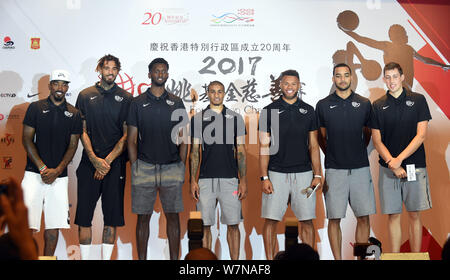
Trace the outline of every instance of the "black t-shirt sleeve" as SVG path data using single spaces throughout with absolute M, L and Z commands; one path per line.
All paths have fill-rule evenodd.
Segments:
M 315 111 L 318 124 L 319 127 L 325 127 L 325 122 L 323 113 L 322 108 L 322 102 L 318 102 L 316 106 L 316 110 Z
M 365 119 L 364 126 L 369 127 L 370 127 L 370 125 L 372 114 L 373 109 L 371 104 L 370 101 L 368 101 L 366 106 L 367 106 Z
M 71 134 L 82 134 L 83 130 L 82 123 L 81 115 L 79 110 L 77 110 L 77 111 L 74 115 L 74 122 L 72 128 Z
M 271 128 L 270 114 L 270 110 L 269 108 L 265 108 L 261 110 L 261 111 L 258 124 L 258 130 L 262 132 L 269 132 L 270 134 Z
M 418 115 L 418 122 L 429 120 L 431 120 L 432 119 L 428 105 L 426 100 L 424 96 L 422 95 L 421 94 L 419 99 L 418 97 L 419 104 Z
M 139 126 L 137 124 L 137 103 L 135 99 L 134 99 L 129 106 L 128 115 L 126 121 L 127 125 L 130 125 L 135 127 Z
M 310 117 L 310 122 L 309 131 L 311 131 L 318 130 L 319 126 L 318 119 L 316 115 L 313 107 L 310 108 L 311 112 Z
M 373 104 L 371 109 L 371 113 L 369 123 L 369 127 L 375 129 L 380 129 L 379 114 L 378 110 L 378 106 L 375 105 L 377 104 Z
M 77 98 L 77 100 L 75 106 L 80 112 L 81 119 L 84 120 L 85 120 L 85 109 L 83 99 L 83 95 L 80 93 Z
M 241 115 L 237 115 L 236 118 L 236 124 L 235 128 L 236 130 L 236 134 L 235 134 L 237 137 L 246 135 L 247 133 L 244 120 L 242 116 Z
M 23 124 L 24 124 L 31 127 L 36 128 L 37 114 L 38 112 L 37 103 L 33 102 L 34 103 L 31 103 L 27 109 L 23 122 Z

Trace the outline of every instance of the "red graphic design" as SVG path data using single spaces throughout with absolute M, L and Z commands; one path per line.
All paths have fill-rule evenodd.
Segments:
M 450 49 L 449 45 L 450 39 L 450 33 L 445 31 L 448 31 L 449 21 L 448 16 L 450 13 L 450 6 L 447 1 L 434 1 L 433 4 L 423 3 L 414 3 L 410 0 L 398 0 L 399 3 L 434 45 L 447 61 L 450 57 Z M 422 86 L 429 95 L 445 114 L 450 119 L 450 87 L 450 71 L 445 72 L 438 68 L 414 60 L 415 78 Z M 417 52 L 421 55 L 432 58 L 443 63 L 441 58 L 428 43 L 421 49 Z M 420 32 L 412 25 L 416 31 L 420 36 Z M 444 31 L 439 33 L 438 30 Z

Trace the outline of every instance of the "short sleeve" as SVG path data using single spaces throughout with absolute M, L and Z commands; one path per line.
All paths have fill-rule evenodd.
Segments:
M 420 99 L 417 100 L 420 101 L 419 107 L 418 110 L 418 122 L 431 120 L 432 119 L 428 105 L 426 100 L 424 96 L 422 95 L 421 94 Z
M 266 108 L 262 109 L 260 115 L 258 125 L 258 130 L 262 132 L 270 132 L 271 130 L 270 111 L 271 110 L 266 107 Z
M 82 134 L 83 130 L 82 123 L 81 115 L 79 110 L 78 109 L 74 116 L 74 122 L 72 128 L 71 134 Z
M 322 102 L 319 101 L 316 106 L 316 110 L 315 110 L 317 121 L 319 127 L 325 127 L 325 122 L 322 109 Z
M 137 124 L 137 106 L 135 100 L 136 99 L 132 100 L 129 106 L 128 115 L 126 121 L 127 125 L 130 125 L 135 127 L 139 126 Z
M 31 103 L 27 109 L 23 122 L 23 124 L 24 124 L 31 127 L 36 128 L 37 116 L 37 103 L 33 102 L 34 103 Z
M 311 131 L 318 130 L 319 126 L 318 119 L 316 115 L 313 107 L 311 107 L 312 113 L 310 115 L 310 120 L 309 131 Z
M 375 129 L 380 129 L 379 118 L 378 113 L 379 115 L 378 109 L 377 111 L 377 106 L 374 104 L 373 103 L 371 110 L 370 118 L 369 123 L 369 127 Z
M 82 120 L 85 120 L 85 113 L 86 111 L 84 105 L 83 99 L 83 95 L 80 93 L 77 98 L 77 100 L 75 106 L 80 112 L 80 115 Z

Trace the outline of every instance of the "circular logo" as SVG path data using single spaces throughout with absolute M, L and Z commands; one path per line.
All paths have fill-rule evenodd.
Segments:
M 0 121 L 4 119 L 4 115 L 2 114 L 0 114 Z
M 134 84 L 132 78 L 128 74 L 124 73 L 122 74 L 126 77 L 124 77 L 119 73 L 116 80 L 116 84 L 120 87 L 126 91 L 127 91 L 133 95 L 134 93 Z

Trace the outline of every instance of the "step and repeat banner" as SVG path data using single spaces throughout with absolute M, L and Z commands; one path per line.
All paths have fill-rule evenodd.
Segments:
M 239 226 L 241 233 L 241 259 L 265 259 L 262 237 L 261 195 L 256 126 L 259 111 L 279 94 L 278 76 L 283 70 L 294 69 L 300 73 L 301 99 L 313 106 L 333 91 L 332 70 L 334 64 L 346 61 L 353 69 L 352 89 L 373 101 L 386 93 L 381 70 L 385 63 L 397 60 L 405 70 L 405 84 L 426 97 L 432 116 L 425 144 L 433 208 L 422 214 L 424 227 L 434 241 L 442 246 L 450 232 L 449 207 L 450 121 L 450 75 L 443 66 L 450 58 L 449 5 L 442 1 L 296 1 L 290 0 L 268 1 L 198 1 L 36 0 L 2 0 L 0 4 L 0 149 L 0 177 L 13 176 L 22 181 L 27 156 L 22 144 L 22 122 L 29 103 L 48 97 L 49 73 L 56 68 L 70 71 L 72 81 L 66 99 L 74 105 L 79 92 L 100 80 L 95 70 L 99 58 L 106 54 L 113 54 L 121 60 L 122 69 L 116 80 L 117 84 L 137 97 L 149 87 L 148 65 L 153 58 L 164 57 L 170 64 L 167 90 L 180 97 L 191 113 L 209 105 L 204 87 L 214 79 L 224 83 L 226 91 L 225 104 L 245 117 L 248 132 L 247 153 L 249 195 L 243 202 L 244 221 Z M 71 229 L 61 231 L 56 253 L 58 259 L 80 259 L 77 228 L 73 223 L 77 201 L 77 182 L 75 172 L 81 159 L 82 143 L 69 167 L 69 194 Z M 130 176 L 128 167 L 125 197 L 125 226 L 118 229 L 117 245 L 112 255 L 116 259 L 137 259 L 135 234 L 136 216 L 131 213 Z M 157 201 L 150 225 L 148 259 L 169 259 L 168 244 L 161 204 Z M 378 194 L 378 155 L 371 143 L 368 148 L 377 202 L 377 214 L 371 217 L 372 235 L 383 243 L 383 250 L 390 251 L 387 229 L 387 217 L 380 213 Z M 322 259 L 333 259 L 328 239 L 323 196 L 317 196 L 316 247 Z M 350 208 L 341 223 L 343 236 L 343 258 L 352 259 L 356 221 Z M 189 212 L 195 210 L 195 205 L 189 195 L 189 185 L 185 182 L 183 189 L 185 211 L 181 213 L 182 259 L 188 251 L 187 224 Z M 212 228 L 214 252 L 222 259 L 229 259 L 225 225 L 218 223 Z M 93 223 L 93 258 L 100 259 L 103 218 L 99 201 Z M 278 228 L 279 248 L 284 250 L 284 226 L 281 222 Z M 408 240 L 407 215 L 403 214 L 403 242 Z M 35 235 L 42 251 L 43 231 Z M 289 209 L 286 218 L 295 216 Z

